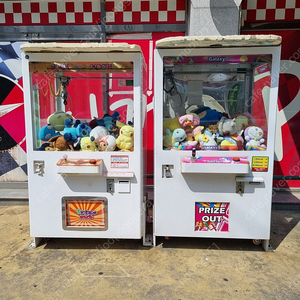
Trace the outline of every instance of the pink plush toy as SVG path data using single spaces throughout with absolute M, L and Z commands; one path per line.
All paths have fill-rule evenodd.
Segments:
M 183 128 L 187 127 L 191 127 L 191 128 L 195 127 L 199 125 L 200 119 L 198 115 L 194 114 L 190 113 L 192 114 L 187 114 L 183 116 L 179 117 L 179 122 L 182 126 Z
M 198 137 L 196 140 L 195 136 L 201 134 L 203 127 L 200 127 L 199 125 L 200 119 L 198 115 L 191 113 L 183 116 L 179 117 L 179 122 L 182 126 L 186 133 L 186 138 L 188 141 L 192 141 L 197 140 L 198 142 Z

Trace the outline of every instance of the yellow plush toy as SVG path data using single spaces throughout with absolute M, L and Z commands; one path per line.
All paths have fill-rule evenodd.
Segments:
M 182 128 L 182 126 L 179 121 L 177 117 L 170 119 L 165 119 L 163 123 L 163 134 L 166 134 L 166 129 L 169 129 L 172 133 L 175 129 Z
M 121 150 L 128 150 L 133 151 L 134 143 L 134 128 L 128 125 L 124 125 L 124 126 L 120 128 L 120 132 L 118 138 L 116 139 L 116 143 L 117 147 Z
M 96 145 L 94 137 L 83 137 L 82 139 L 81 137 L 80 143 L 81 151 L 96 151 L 97 149 L 97 145 Z

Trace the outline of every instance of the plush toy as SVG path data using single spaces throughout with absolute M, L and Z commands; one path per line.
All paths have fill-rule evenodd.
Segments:
M 165 119 L 163 123 L 163 131 L 164 135 L 166 133 L 166 129 L 168 129 L 172 132 L 176 129 L 181 127 L 181 125 L 177 117 L 170 119 Z
M 198 115 L 194 114 L 190 113 L 192 114 L 187 114 L 178 118 L 179 122 L 181 125 L 183 129 L 188 128 L 193 128 L 199 125 L 199 119 Z
M 43 141 L 49 141 L 49 139 L 56 136 L 60 136 L 61 134 L 55 131 L 55 129 L 53 125 L 48 124 L 40 129 L 39 134 L 39 138 Z
M 205 150 L 216 150 L 218 149 L 217 142 L 215 140 L 215 134 L 211 135 L 201 134 L 199 137 L 199 143 L 202 149 Z
M 187 134 L 187 138 L 186 136 L 187 141 L 199 141 L 199 137 L 202 133 L 202 131 L 204 127 L 202 126 L 197 126 L 197 127 L 193 129 L 191 133 Z
M 66 141 L 63 136 L 55 136 L 57 137 L 53 137 L 49 140 L 50 146 L 51 147 L 55 150 L 58 151 L 65 151 L 70 150 L 74 151 L 74 150 L 73 146 Z
M 235 119 L 229 119 L 223 116 L 220 120 L 218 124 L 218 126 L 219 134 L 222 136 L 232 136 L 236 134 L 237 132 L 237 127 Z
M 95 128 L 97 126 L 102 126 L 106 128 L 109 132 L 111 135 L 116 136 L 118 132 L 118 128 L 116 124 L 116 122 L 120 120 L 120 116 L 118 112 L 116 110 L 112 115 L 106 114 L 104 115 L 102 119 L 100 119 L 94 118 L 94 119 L 90 121 L 89 125 L 91 128 Z
M 98 146 L 98 150 L 103 151 L 114 151 L 116 147 L 116 138 L 111 135 L 107 135 L 100 139 Z
M 119 113 L 116 110 L 112 115 L 106 114 L 103 116 L 102 120 L 104 124 L 104 127 L 112 134 L 116 131 L 117 127 L 116 125 L 116 121 L 120 119 Z
M 181 128 L 178 128 L 174 130 L 172 136 L 173 139 L 172 146 L 177 146 L 181 144 L 186 138 L 186 134 L 185 130 Z
M 51 143 L 44 143 L 36 150 L 41 151 L 55 151 L 55 149 L 49 144 Z
M 93 137 L 89 138 L 91 137 L 82 137 L 80 141 L 80 145 L 81 151 L 95 151 L 97 150 L 97 146 Z
M 224 113 L 222 113 L 216 110 L 204 106 L 193 112 L 199 116 L 199 123 L 201 126 L 205 126 L 213 124 L 217 124 L 219 121 L 224 115 Z
M 76 128 L 76 133 L 77 137 L 88 137 L 90 135 L 91 129 L 87 124 L 79 124 Z
M 117 147 L 121 150 L 129 150 L 133 151 L 134 143 L 134 129 L 133 127 L 128 125 L 124 125 L 120 130 L 120 133 L 117 139 L 116 138 L 116 143 Z
M 95 116 L 88 124 L 88 126 L 92 129 L 96 127 L 97 126 L 99 126 L 98 121 L 98 120 Z
M 109 135 L 109 133 L 105 127 L 101 126 L 96 126 L 96 127 L 92 129 L 90 133 L 90 137 L 94 137 L 95 139 L 96 144 L 98 144 L 101 138 L 102 138 L 107 135 Z
M 236 122 L 237 126 L 237 130 L 238 132 L 245 129 L 248 125 L 249 125 L 250 121 L 247 116 L 243 115 L 239 115 L 235 117 Z
M 265 150 L 266 148 L 266 146 L 264 144 L 265 140 L 263 137 L 263 131 L 260 127 L 254 126 L 250 126 L 246 128 L 244 132 L 244 136 L 246 143 L 245 149 L 248 150 L 254 150 L 252 149 L 259 150 Z
M 64 121 L 65 127 L 63 133 L 65 134 L 63 135 L 64 139 L 70 142 L 74 143 L 78 142 L 77 128 L 79 121 L 76 121 L 73 127 L 73 120 L 71 119 L 67 119 Z
M 218 131 L 218 125 L 216 124 L 212 124 L 214 125 L 209 125 L 209 126 L 205 128 L 203 133 L 209 136 L 212 136 L 213 134 L 217 135 Z
M 163 146 L 167 148 L 172 148 L 173 138 L 173 134 L 170 129 L 166 129 L 165 133 L 166 133 L 163 137 Z
M 66 119 L 70 119 L 72 122 L 73 118 L 70 114 L 62 111 L 58 111 L 50 115 L 47 119 L 47 123 L 53 125 L 56 131 L 63 131 L 65 127 L 65 123 L 64 123 Z
M 191 113 L 189 114 L 187 114 L 181 117 L 179 117 L 179 122 L 186 133 L 186 137 L 187 141 L 197 141 L 198 143 L 199 136 L 202 132 L 203 126 L 198 126 L 199 124 L 199 119 L 198 115 Z

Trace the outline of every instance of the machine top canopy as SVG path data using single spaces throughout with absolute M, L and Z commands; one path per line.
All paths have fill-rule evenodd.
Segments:
M 156 42 L 156 48 L 162 49 L 173 48 L 182 48 L 186 47 L 193 48 L 206 48 L 213 47 L 217 48 L 224 47 L 246 47 L 269 46 L 276 46 L 281 44 L 282 37 L 275 35 L 229 35 L 227 36 L 187 36 L 171 37 L 162 39 Z
M 27 43 L 22 45 L 21 44 L 21 49 L 26 53 L 38 53 L 42 52 L 44 53 L 63 52 L 82 53 L 117 52 L 141 52 L 140 46 L 136 45 L 130 45 L 127 43 Z

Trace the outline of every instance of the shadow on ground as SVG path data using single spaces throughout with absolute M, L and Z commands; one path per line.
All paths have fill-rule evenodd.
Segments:
M 260 245 L 255 245 L 252 240 L 244 239 L 225 239 L 203 238 L 184 238 L 172 237 L 168 239 L 161 237 L 157 237 L 156 243 L 158 247 L 167 248 L 194 249 L 228 250 L 245 251 L 263 251 L 263 247 Z M 100 249 L 137 250 L 150 250 L 152 247 L 144 247 L 142 244 L 142 240 L 130 240 L 124 239 L 120 240 L 114 239 L 96 239 L 54 238 L 52 239 L 44 239 L 41 245 L 44 245 L 44 249 Z M 270 240 L 270 244 L 275 251 L 284 239 L 297 224 L 300 220 L 300 212 L 285 210 L 272 210 Z

